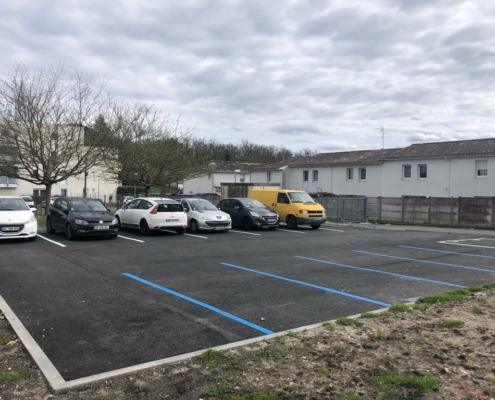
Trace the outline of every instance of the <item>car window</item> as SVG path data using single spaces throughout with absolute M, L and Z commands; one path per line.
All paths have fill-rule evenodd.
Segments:
M 139 209 L 146 210 L 152 207 L 152 203 L 146 200 L 142 200 L 136 208 Z
M 277 203 L 288 204 L 289 204 L 289 200 L 288 196 L 284 193 L 278 193 L 277 199 Z
M 266 208 L 265 205 L 258 200 L 254 199 L 247 198 L 240 201 L 245 206 L 249 208 Z
M 28 210 L 29 208 L 25 202 L 24 200 L 15 198 L 2 198 L 4 199 L 0 199 L 0 211 L 17 211 Z
M 214 210 L 218 210 L 212 203 L 207 200 L 201 199 L 199 200 L 191 200 L 190 204 L 192 209 L 195 210 L 201 211 L 201 210 L 205 211 L 208 210 L 212 211 Z
M 85 211 L 107 211 L 105 207 L 100 201 L 88 199 L 77 199 L 79 200 L 74 200 L 70 201 L 69 208 L 70 211 L 78 211 L 76 212 Z M 61 203 L 64 204 L 65 200 Z
M 158 212 L 178 212 L 183 211 L 183 207 L 182 204 L 178 203 L 163 203 L 159 204 Z
M 139 205 L 141 201 L 142 200 L 136 199 L 134 200 L 133 200 L 126 205 L 125 208 L 130 209 L 134 209 L 138 208 Z

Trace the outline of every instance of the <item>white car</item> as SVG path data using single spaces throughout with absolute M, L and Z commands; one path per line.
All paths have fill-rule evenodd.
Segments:
M 34 214 L 36 215 L 37 213 L 37 207 L 36 209 L 35 203 L 32 197 L 27 195 L 20 196 L 26 203 Z
M 34 214 L 26 203 L 21 197 L 15 196 L 0 196 L 0 239 L 26 239 L 32 241 L 36 240 L 37 234 L 37 220 Z
M 198 232 L 199 230 L 220 231 L 225 232 L 232 228 L 232 223 L 230 215 L 220 210 L 208 200 L 197 198 L 187 198 L 180 200 L 187 214 L 188 222 L 188 226 L 191 232 Z
M 128 228 L 139 229 L 142 235 L 148 235 L 153 231 L 168 231 L 172 230 L 182 235 L 187 227 L 187 216 L 181 204 L 177 201 L 172 199 L 166 198 L 143 197 L 132 200 L 120 208 L 115 214 L 119 224 L 119 228 Z

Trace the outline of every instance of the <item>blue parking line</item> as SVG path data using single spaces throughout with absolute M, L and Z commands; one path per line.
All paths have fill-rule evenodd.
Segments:
M 399 247 L 413 249 L 425 251 L 435 252 L 447 254 L 458 255 L 483 258 L 495 259 L 495 256 L 483 255 L 467 253 L 459 252 L 455 252 L 442 250 L 412 246 L 403 245 L 399 245 Z
M 353 250 L 353 252 L 382 257 L 410 261 L 439 265 L 447 266 L 456 268 L 460 268 L 485 272 L 495 273 L 495 270 L 492 270 L 467 266 L 455 264 L 445 263 L 418 259 L 402 257 L 397 256 L 393 256 L 385 254 L 369 252 L 365 251 L 357 250 Z
M 229 313 L 200 301 L 172 290 L 151 282 L 129 273 L 123 273 L 123 275 L 140 282 L 157 289 L 173 295 L 215 312 L 221 315 L 240 323 L 262 332 L 266 334 L 272 334 L 273 332 L 269 330 Z
M 391 304 L 372 299 L 351 294 L 332 289 L 327 287 L 313 284 L 306 282 L 268 273 L 261 271 L 248 268 L 240 266 L 233 264 L 223 262 L 220 264 L 227 266 L 251 272 L 282 280 L 289 282 L 298 284 L 318 289 L 332 293 L 375 304 L 385 307 L 390 307 Z
M 368 272 L 378 273 L 388 275 L 409 279 L 427 282 L 437 284 L 455 287 L 462 288 L 466 288 L 467 286 L 460 285 L 441 281 L 433 280 L 412 276 L 401 274 L 383 271 L 374 269 L 359 267 L 337 263 L 318 259 L 301 256 L 294 256 L 294 257 L 311 261 L 333 265 L 345 268 L 360 270 Z

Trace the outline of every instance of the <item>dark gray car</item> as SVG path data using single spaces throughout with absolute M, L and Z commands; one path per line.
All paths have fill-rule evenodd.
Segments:
M 114 215 L 110 212 L 100 200 L 89 198 L 67 197 L 58 197 L 50 207 L 47 217 L 46 224 L 48 233 L 54 233 L 58 231 L 64 232 L 68 240 L 72 240 L 76 236 L 104 236 L 113 238 L 117 237 L 118 231 L 118 222 Z
M 257 228 L 267 228 L 271 230 L 276 229 L 279 225 L 279 217 L 278 213 L 271 211 L 262 203 L 256 199 L 244 198 L 228 198 L 220 201 L 217 206 L 221 210 L 229 214 L 232 220 L 232 226 L 240 226 L 247 230 Z

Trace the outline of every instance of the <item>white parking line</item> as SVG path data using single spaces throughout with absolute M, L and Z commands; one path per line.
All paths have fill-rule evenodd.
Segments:
M 47 241 L 57 245 L 61 247 L 67 247 L 66 245 L 62 244 L 47 238 L 39 234 L 38 233 L 37 237 L 41 238 Z
M 261 234 L 257 233 L 248 232 L 242 231 L 232 230 L 231 228 L 230 232 L 245 234 L 252 235 L 261 236 Z
M 321 228 L 320 226 L 319 230 L 331 231 L 338 232 L 346 232 L 343 230 L 332 229 L 326 228 Z
M 141 240 L 128 237 L 120 235 L 117 236 L 120 238 L 126 239 L 128 240 L 135 241 L 141 243 L 145 243 L 145 241 Z
M 184 233 L 184 236 L 197 237 L 197 238 L 208 239 L 208 237 L 197 235 Z
M 295 233 L 305 234 L 307 232 L 302 231 L 292 230 L 287 229 L 283 229 L 279 227 L 278 229 L 277 227 L 277 230 L 286 232 Z

